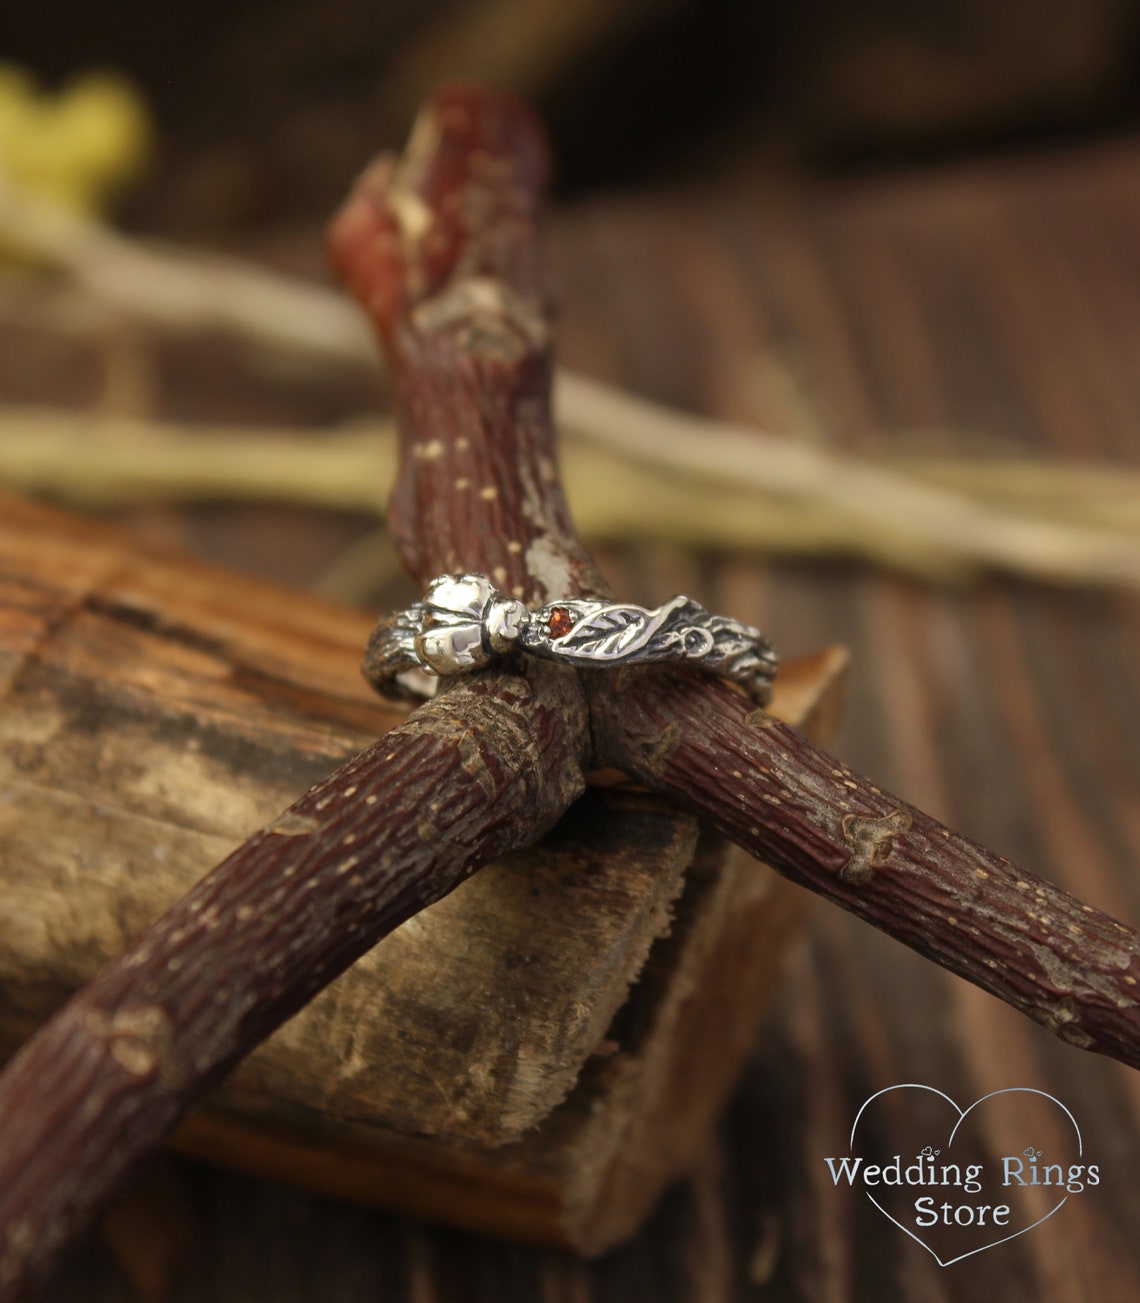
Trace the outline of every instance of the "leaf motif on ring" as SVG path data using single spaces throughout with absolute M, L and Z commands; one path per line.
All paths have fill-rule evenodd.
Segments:
M 570 631 L 551 643 L 551 651 L 559 656 L 609 661 L 625 659 L 646 648 L 671 615 L 687 601 L 683 598 L 676 598 L 652 613 L 641 606 L 613 604 L 605 606 L 578 621 Z M 671 640 L 676 636 L 671 633 L 665 636 Z

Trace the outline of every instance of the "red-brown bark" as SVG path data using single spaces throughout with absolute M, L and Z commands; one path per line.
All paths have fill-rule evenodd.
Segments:
M 1140 1008 L 1136 996 L 1140 967 L 1140 939 L 1136 932 L 881 789 L 723 685 L 696 681 L 682 673 L 627 674 L 620 684 L 598 676 L 591 689 L 592 730 L 599 752 L 785 875 L 852 912 L 946 968 L 998 996 L 1068 1042 L 1140 1067 Z
M 503 589 L 533 604 L 602 591 L 604 586 L 573 527 L 558 474 L 551 406 L 552 322 L 538 267 L 535 233 L 536 209 L 548 168 L 542 132 L 527 110 L 508 98 L 461 85 L 441 93 L 422 114 L 400 164 L 383 159 L 367 170 L 331 228 L 330 249 L 342 278 L 368 312 L 387 353 L 396 387 L 402 466 L 389 507 L 389 520 L 407 570 L 425 584 L 438 574 L 479 569 Z
M 539 836 L 581 791 L 586 741 L 582 705 L 564 691 L 567 675 L 488 675 L 432 703 L 325 780 L 232 854 L 54 1017 L 0 1075 L 0 1298 L 80 1230 L 124 1173 L 171 1129 L 194 1099 L 381 937 L 456 886 L 484 863 Z

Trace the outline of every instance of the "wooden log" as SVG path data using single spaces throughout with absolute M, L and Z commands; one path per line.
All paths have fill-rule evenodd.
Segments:
M 654 798 L 627 788 L 597 785 L 539 846 L 492 865 L 364 957 L 248 1058 L 174 1140 L 180 1148 L 217 1160 L 479 1229 L 599 1250 L 629 1233 L 669 1179 L 690 1164 L 743 1060 L 768 987 L 803 906 L 799 894 Z M 7 498 L 0 509 L 0 936 L 0 1053 L 7 1058 L 38 1025 L 239 842 L 345 759 L 405 718 L 378 703 L 358 672 L 368 616 L 138 544 L 125 534 L 45 508 Z M 838 650 L 789 665 L 782 675 L 775 709 L 823 737 L 836 719 L 845 656 Z

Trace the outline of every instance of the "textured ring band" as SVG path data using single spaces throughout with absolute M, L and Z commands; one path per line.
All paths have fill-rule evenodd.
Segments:
M 778 658 L 758 629 L 710 613 L 694 600 L 679 595 L 656 609 L 598 599 L 566 599 L 531 612 L 521 601 L 503 594 L 484 574 L 469 573 L 442 576 L 431 582 L 423 602 L 383 619 L 372 634 L 364 664 L 364 673 L 382 695 L 395 700 L 416 700 L 432 696 L 441 677 L 474 671 L 515 649 L 549 660 L 579 667 L 608 667 L 659 662 L 680 663 L 735 682 L 762 706 L 768 701 Z

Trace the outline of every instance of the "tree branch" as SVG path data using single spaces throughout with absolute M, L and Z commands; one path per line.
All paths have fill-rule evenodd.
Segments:
M 401 464 L 389 509 L 389 520 L 407 570 L 425 583 L 436 575 L 478 568 L 500 587 L 532 604 L 604 591 L 604 585 L 572 524 L 557 470 L 551 411 L 552 358 L 550 316 L 539 278 L 534 232 L 537 198 L 548 169 L 541 133 L 535 121 L 512 102 L 465 86 L 444 92 L 422 113 L 401 163 L 384 158 L 367 170 L 332 227 L 329 247 L 342 278 L 366 307 L 385 346 L 396 384 Z M 478 536 L 478 566 L 471 543 Z
M 785 876 L 849 910 L 954 973 L 996 995 L 1066 1041 L 1140 1067 L 1140 934 L 949 828 L 870 782 L 725 686 L 672 672 L 628 674 L 619 682 L 596 675 L 590 693 L 595 743 L 608 760 L 694 813 Z
M 504 852 L 534 841 L 583 790 L 584 713 L 570 677 L 523 673 L 471 682 L 431 704 L 325 780 L 232 854 L 64 1007 L 29 1043 L 0 1077 L 0 1299 L 41 1271 L 94 1214 L 125 1173 L 166 1135 L 188 1108 L 250 1050 L 383 936 Z

